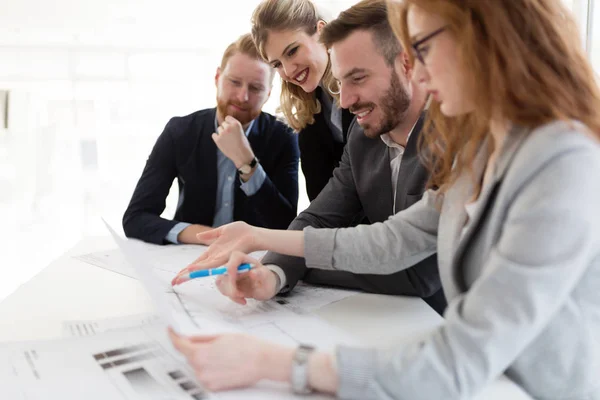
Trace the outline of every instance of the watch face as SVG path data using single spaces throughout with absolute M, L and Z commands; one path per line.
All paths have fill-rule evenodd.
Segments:
M 251 172 L 252 168 L 248 165 L 246 165 L 248 164 L 244 165 L 240 168 L 240 172 L 243 174 L 247 174 Z

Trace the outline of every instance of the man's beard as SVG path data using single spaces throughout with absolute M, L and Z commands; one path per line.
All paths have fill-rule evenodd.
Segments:
M 406 113 L 410 105 L 411 98 L 400 81 L 394 69 L 391 75 L 389 89 L 379 98 L 379 108 L 382 110 L 383 116 L 381 120 L 374 124 L 367 123 L 361 126 L 366 136 L 370 138 L 375 138 L 381 135 L 388 133 L 400 124 L 406 116 Z M 363 109 L 375 109 L 376 105 L 373 103 L 360 103 L 350 107 L 351 112 L 357 111 Z
M 217 97 L 217 108 L 220 115 L 224 118 L 229 115 L 239 121 L 243 126 L 249 123 L 253 120 L 260 115 L 260 110 L 256 111 L 251 109 L 248 105 L 237 103 L 239 102 L 231 101 L 219 100 Z M 230 105 L 234 105 L 243 109 L 245 111 L 235 110 L 231 109 Z

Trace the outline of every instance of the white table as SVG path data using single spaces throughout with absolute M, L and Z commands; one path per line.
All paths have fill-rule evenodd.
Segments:
M 0 341 L 44 340 L 61 337 L 63 320 L 86 320 L 119 317 L 132 314 L 149 313 L 154 311 L 150 300 L 141 283 L 136 280 L 90 265 L 74 258 L 73 256 L 117 247 L 109 237 L 85 239 L 0 303 Z M 330 323 L 350 332 L 359 338 L 363 344 L 380 347 L 390 347 L 397 343 L 418 338 L 440 325 L 444 320 L 424 302 L 416 298 L 367 294 L 360 294 L 322 308 L 317 314 Z M 531 399 L 506 378 L 501 378 L 484 390 L 478 398 L 488 400 L 505 400 Z

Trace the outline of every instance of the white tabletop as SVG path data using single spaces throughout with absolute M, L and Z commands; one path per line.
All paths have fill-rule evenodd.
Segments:
M 153 308 L 145 289 L 137 280 L 90 265 L 72 257 L 83 254 L 117 247 L 109 237 L 85 239 L 58 259 L 0 303 L 0 341 L 12 341 L 35 340 L 58 338 L 62 335 L 63 321 L 101 319 L 153 312 Z M 318 315 L 330 323 L 354 334 L 365 346 L 388 347 L 403 341 L 418 339 L 443 323 L 443 319 L 420 299 L 400 296 L 387 296 L 362 293 L 325 307 L 318 311 Z M 478 398 L 483 399 L 531 399 L 506 378 L 502 378 L 484 390 Z

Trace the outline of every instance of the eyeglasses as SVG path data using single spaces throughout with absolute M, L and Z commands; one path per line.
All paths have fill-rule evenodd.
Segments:
M 421 64 L 425 65 L 423 49 L 418 48 L 423 44 L 446 30 L 446 26 L 445 26 L 438 29 L 421 39 L 411 44 L 413 50 L 413 54 L 415 58 L 419 60 Z

